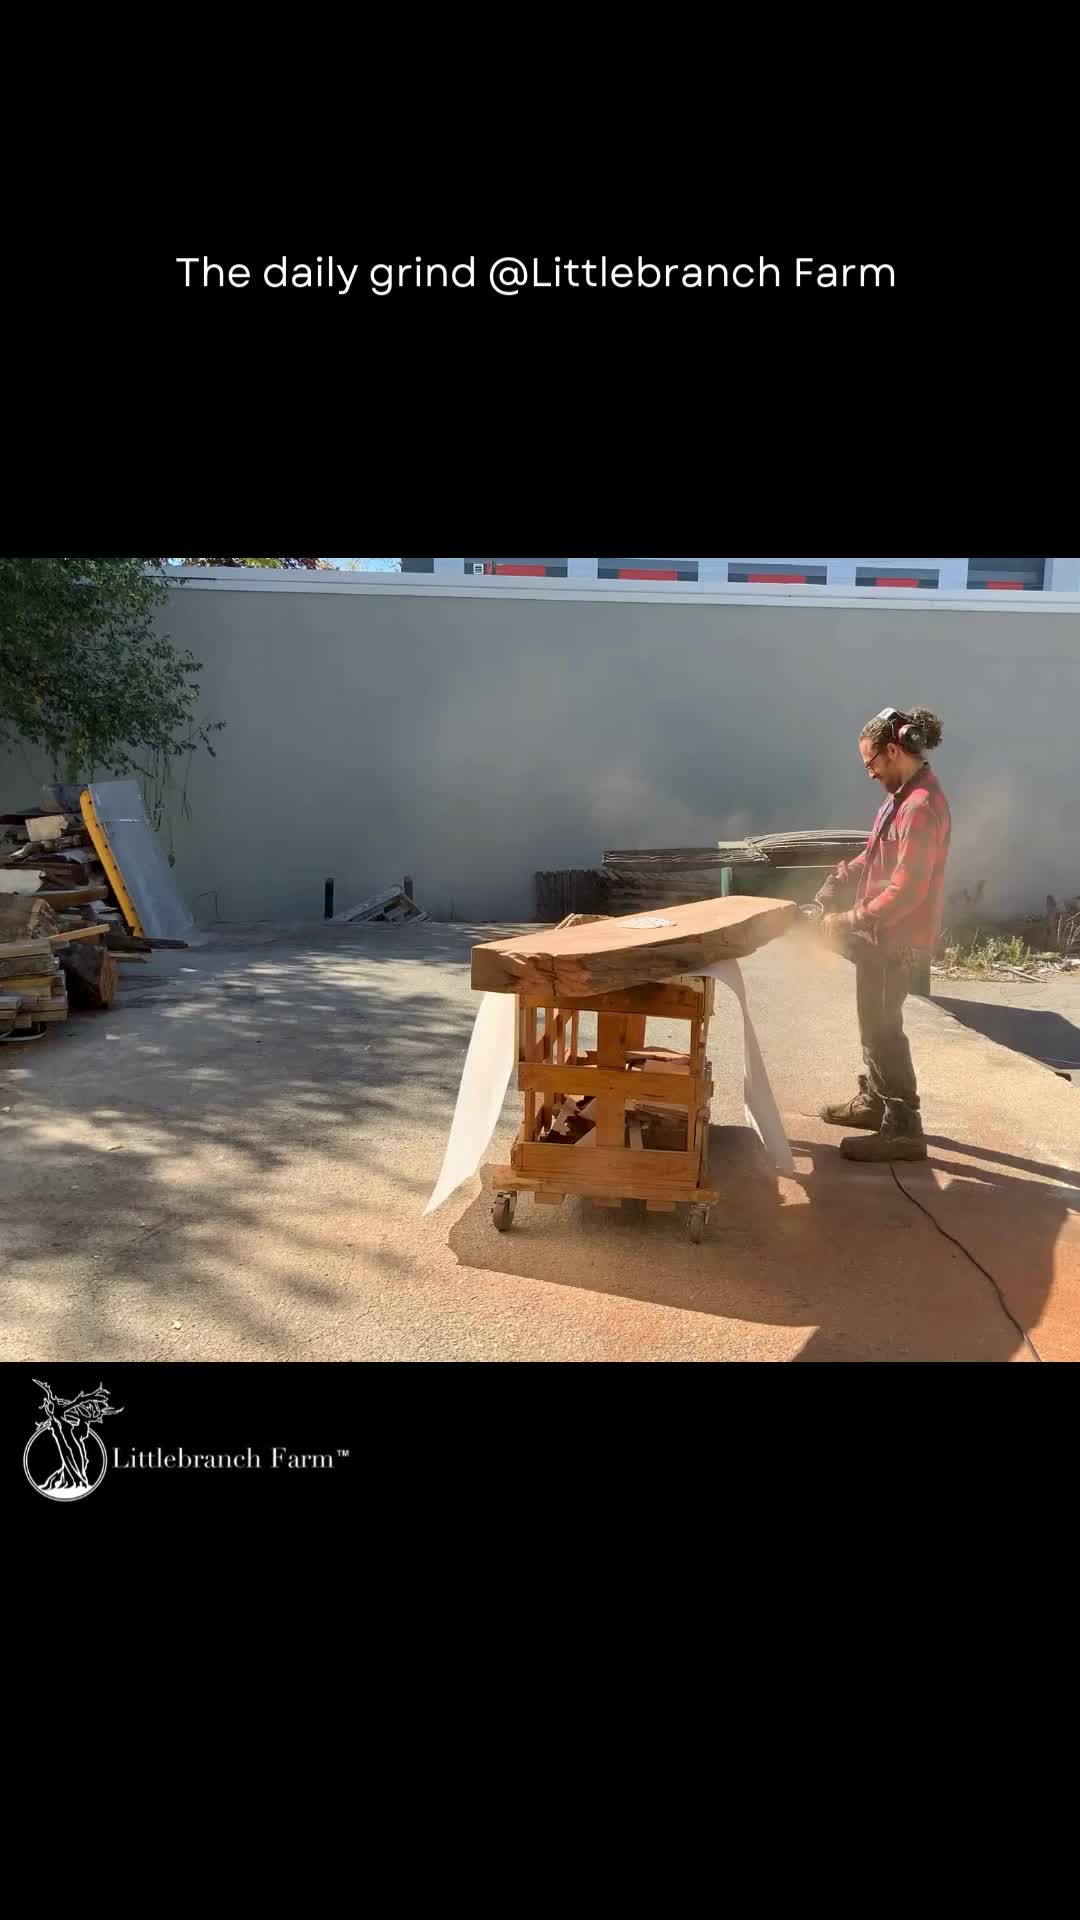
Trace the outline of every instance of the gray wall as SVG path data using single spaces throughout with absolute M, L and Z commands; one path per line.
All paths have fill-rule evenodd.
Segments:
M 177 880 L 200 920 L 212 917 L 214 891 L 224 920 L 320 918 L 324 876 L 335 876 L 339 909 L 411 872 L 419 904 L 464 918 L 532 917 L 534 869 L 597 865 L 606 847 L 705 843 L 751 831 L 870 823 L 879 795 L 862 771 L 856 740 L 862 722 L 884 705 L 926 704 L 943 716 L 946 739 L 932 758 L 955 812 L 951 883 L 985 881 L 999 906 L 1041 906 L 1044 895 L 1080 892 L 1080 843 L 1074 815 L 1077 716 L 1080 712 L 1080 610 L 1033 612 L 885 606 L 578 600 L 409 592 L 224 590 L 197 584 L 175 589 L 165 627 L 206 664 L 201 678 L 207 715 L 228 721 L 213 759 L 201 754 L 190 769 L 190 822 L 171 809 Z M 0 809 L 37 802 L 36 779 L 49 771 L 29 755 L 0 762 Z

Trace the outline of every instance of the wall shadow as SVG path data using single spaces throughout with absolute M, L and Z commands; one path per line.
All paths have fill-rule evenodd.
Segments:
M 1080 1074 L 1080 1027 L 1058 1012 L 942 996 L 935 991 L 932 1003 L 949 1013 L 959 1022 L 1000 1044 L 1045 1064 L 1050 1063 L 1067 1073 Z

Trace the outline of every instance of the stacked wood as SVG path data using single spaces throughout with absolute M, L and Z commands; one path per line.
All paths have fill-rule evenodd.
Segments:
M 701 846 L 608 850 L 599 868 L 539 871 L 534 875 L 537 920 L 553 924 L 572 911 L 624 914 L 640 909 L 691 904 L 719 895 L 723 869 L 734 870 L 734 893 L 740 893 L 738 869 L 820 867 L 828 869 L 862 851 L 868 837 L 866 829 L 822 829 L 761 835 Z M 776 892 L 787 889 L 782 881 Z
M 107 931 L 127 937 L 127 918 L 79 808 L 81 788 L 76 785 L 45 790 L 52 803 L 48 809 L 28 809 L 0 816 L 0 905 L 12 898 L 46 899 L 67 927 L 102 924 Z M 182 945 L 187 943 L 171 941 L 154 944 Z M 140 949 L 150 944 L 140 940 Z
M 755 868 L 832 867 L 864 850 L 868 836 L 867 829 L 825 829 L 759 835 L 703 847 L 613 850 L 604 853 L 603 867 L 598 870 L 598 894 L 612 912 L 630 912 L 637 906 L 687 904 L 719 893 L 721 869 Z
M 0 1026 L 10 1031 L 24 1031 L 39 1023 L 50 1023 L 67 1018 L 68 1005 L 64 973 L 47 937 L 0 940 L 0 995 L 3 1001 L 3 1017 Z
M 61 931 L 61 920 L 45 897 L 0 896 L 0 941 L 44 937 Z
M 870 831 L 865 827 L 854 829 L 826 829 L 778 833 L 755 836 L 741 843 L 727 843 L 733 848 L 747 848 L 754 859 L 764 855 L 771 865 L 778 867 L 833 865 L 854 857 L 865 849 Z M 728 864 L 740 864 L 741 860 L 733 858 Z
M 743 957 L 800 922 L 795 903 L 768 898 L 733 897 L 712 899 L 665 909 L 663 914 L 634 915 L 592 920 L 531 935 L 479 944 L 472 949 L 471 983 L 474 989 L 547 995 L 554 1005 L 597 993 L 605 994 L 687 974 L 700 974 L 720 960 Z
M 150 945 L 125 934 L 123 916 L 80 816 L 51 809 L 3 815 L 4 842 L 0 849 L 0 1030 L 14 1037 L 67 1019 L 69 1007 L 108 1009 L 115 997 L 119 970 L 107 944 L 114 939 L 141 951 Z

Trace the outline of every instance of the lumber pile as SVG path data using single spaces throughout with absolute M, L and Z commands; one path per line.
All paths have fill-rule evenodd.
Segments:
M 479 944 L 472 949 L 471 984 L 475 990 L 540 994 L 552 1005 L 688 975 L 698 975 L 721 960 L 741 958 L 800 923 L 798 907 L 790 901 L 759 897 L 712 898 L 654 913 L 614 917 L 574 916 L 578 923 L 529 935 Z
M 754 836 L 742 841 L 718 843 L 719 850 L 725 853 L 728 865 L 750 864 L 763 858 L 773 867 L 832 866 L 865 850 L 870 830 L 865 827 L 851 829 L 824 829 L 786 832 Z
M 124 917 L 80 812 L 58 812 L 54 806 L 52 810 L 38 808 L 0 815 L 0 902 L 14 898 L 46 898 L 52 908 L 62 915 L 65 925 L 81 926 L 98 922 L 123 930 Z
M 720 895 L 722 870 L 733 869 L 733 893 L 742 893 L 739 870 L 753 869 L 746 883 L 748 891 L 760 884 L 762 874 L 772 868 L 830 868 L 864 850 L 868 830 L 839 828 L 764 834 L 702 846 L 608 850 L 599 868 L 536 872 L 536 918 L 542 922 L 557 922 L 567 912 L 577 910 L 625 914 L 640 909 L 690 904 Z M 786 894 L 791 883 L 782 879 L 775 891 Z
M 0 919 L 0 1033 L 28 1031 L 33 1027 L 65 1020 L 69 1011 L 64 972 L 49 937 L 43 934 L 10 939 L 5 936 L 10 929 Z
M 37 1033 L 67 1019 L 69 1008 L 108 1009 L 114 1002 L 119 972 L 111 949 L 148 951 L 150 942 L 133 939 L 125 930 L 124 915 L 80 813 L 69 808 L 77 801 L 78 789 L 60 789 L 69 809 L 53 805 L 0 815 L 0 1037 Z
M 719 893 L 721 869 L 817 867 L 830 868 L 864 850 L 868 836 L 867 829 L 823 829 L 752 836 L 742 840 L 718 842 L 712 847 L 621 850 L 605 851 L 601 872 L 609 910 L 626 913 L 639 906 L 689 903 Z

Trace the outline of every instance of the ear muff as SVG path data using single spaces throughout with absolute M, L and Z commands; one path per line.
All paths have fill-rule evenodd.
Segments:
M 922 752 L 926 744 L 925 734 L 900 710 L 889 708 L 881 711 L 875 718 L 890 721 L 893 740 L 908 753 L 915 754 Z

